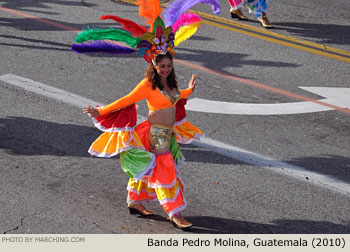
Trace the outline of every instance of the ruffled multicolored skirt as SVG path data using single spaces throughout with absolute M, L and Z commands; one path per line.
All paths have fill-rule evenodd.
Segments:
M 136 104 L 104 116 L 93 118 L 94 124 L 99 129 L 104 132 L 92 144 L 88 152 L 92 155 L 99 157 L 111 157 L 120 154 L 120 160 L 121 166 L 124 171 L 130 178 L 127 188 L 128 192 L 127 203 L 135 204 L 158 200 L 168 215 L 171 216 L 183 210 L 186 206 L 186 202 L 184 196 L 185 187 L 179 175 L 179 168 L 185 160 L 183 155 L 180 150 L 178 143 L 189 143 L 203 135 L 202 131 L 187 121 L 185 107 L 186 99 L 179 101 L 176 105 L 176 122 L 173 128 L 173 133 L 170 139 L 169 152 L 158 155 L 153 154 L 150 150 L 149 132 L 152 125 L 146 120 L 137 125 L 137 117 Z

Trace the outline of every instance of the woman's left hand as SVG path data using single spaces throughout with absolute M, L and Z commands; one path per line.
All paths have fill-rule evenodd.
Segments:
M 194 91 L 196 84 L 197 84 L 196 79 L 196 74 L 192 74 L 192 76 L 189 82 L 188 88 L 192 89 Z

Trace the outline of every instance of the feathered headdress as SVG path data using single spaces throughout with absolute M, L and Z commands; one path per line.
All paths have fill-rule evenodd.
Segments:
M 113 28 L 108 29 L 90 28 L 84 30 L 77 35 L 75 39 L 76 44 L 72 44 L 72 50 L 78 53 L 98 53 L 121 54 L 128 54 L 137 52 L 137 55 L 144 57 L 146 61 L 150 63 L 159 54 L 164 54 L 168 52 L 175 55 L 174 48 L 197 32 L 202 22 L 199 15 L 185 12 L 197 4 L 211 4 L 214 14 L 220 13 L 220 6 L 217 0 L 175 0 L 167 6 L 163 14 L 164 22 L 160 16 L 162 11 L 159 0 L 136 0 L 136 3 L 139 7 L 139 15 L 144 18 L 146 23 L 150 28 L 138 24 L 130 20 L 111 15 L 101 16 L 101 20 L 111 19 L 119 23 L 125 30 L 120 30 Z

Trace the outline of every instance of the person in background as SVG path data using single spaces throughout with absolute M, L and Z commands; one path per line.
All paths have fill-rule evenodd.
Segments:
M 231 9 L 230 8 L 230 13 L 232 18 L 237 18 L 241 20 L 248 20 L 248 18 L 243 14 L 241 9 L 245 6 L 249 8 L 249 12 L 253 12 L 256 17 L 260 23 L 264 28 L 273 28 L 273 26 L 270 22 L 266 15 L 268 7 L 267 6 L 267 1 L 269 0 L 227 0 L 230 5 Z

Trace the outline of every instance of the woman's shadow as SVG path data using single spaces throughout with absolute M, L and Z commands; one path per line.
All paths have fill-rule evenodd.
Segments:
M 186 216 L 187 220 L 193 223 L 193 227 L 182 230 L 187 233 L 200 234 L 346 234 L 350 233 L 350 224 L 344 225 L 334 223 L 325 221 L 296 220 L 290 219 L 279 219 L 275 220 L 270 224 L 245 221 L 208 216 Z M 154 215 L 146 218 L 161 222 L 168 222 L 163 216 Z
M 230 234 L 228 233 L 239 234 L 314 234 L 335 234 L 337 233 L 342 234 L 350 232 L 350 225 L 345 225 L 337 224 L 325 221 L 295 220 L 291 219 L 281 219 L 273 220 L 273 223 L 269 224 L 244 221 L 206 216 L 194 216 L 192 217 L 185 217 L 190 221 L 194 223 L 194 226 L 190 229 L 186 230 L 187 232 L 196 233 Z
M 187 229 L 183 229 L 183 232 L 197 234 L 346 234 L 350 233 L 350 223 L 346 225 L 343 225 L 325 221 L 319 221 L 284 219 L 276 219 L 270 224 L 245 221 L 209 216 L 186 216 L 187 220 L 193 223 L 192 227 Z M 155 215 L 147 217 L 141 217 L 164 223 L 168 222 L 167 219 L 159 215 Z
M 24 117 L 7 117 L 5 118 L 0 118 L 0 149 L 5 149 L 9 154 L 16 155 L 43 155 L 66 156 L 91 157 L 87 152 L 87 151 L 92 142 L 102 133 L 95 128 L 71 124 L 63 124 Z

